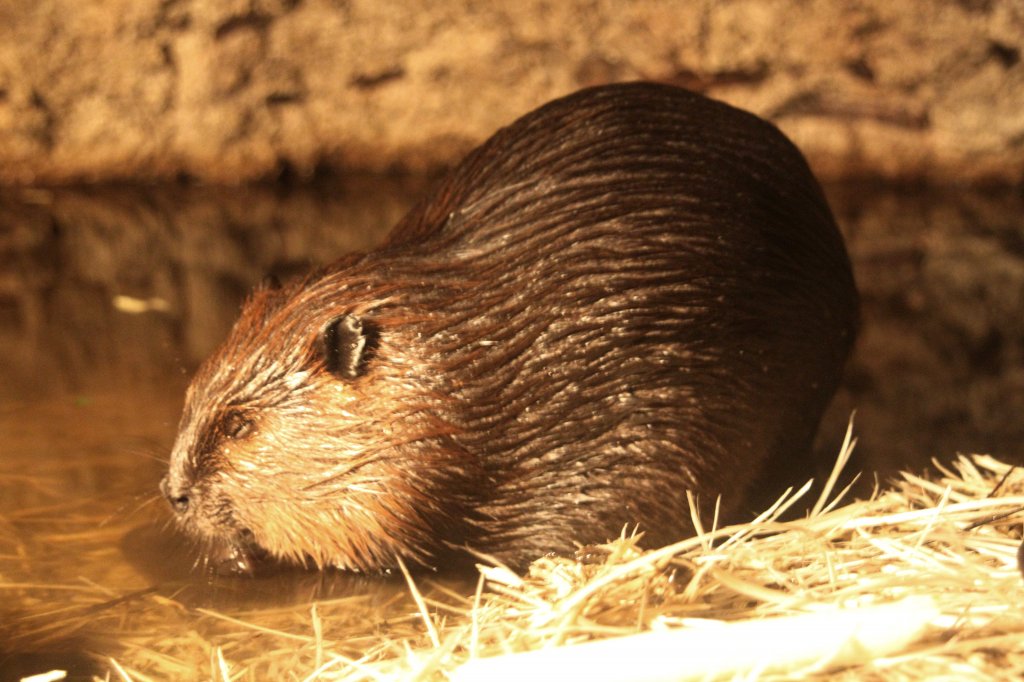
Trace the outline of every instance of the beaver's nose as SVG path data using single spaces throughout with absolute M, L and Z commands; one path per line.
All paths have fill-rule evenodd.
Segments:
M 168 476 L 164 476 L 160 483 L 160 490 L 171 506 L 178 514 L 183 514 L 188 510 L 190 502 L 188 495 L 183 492 L 172 490 Z

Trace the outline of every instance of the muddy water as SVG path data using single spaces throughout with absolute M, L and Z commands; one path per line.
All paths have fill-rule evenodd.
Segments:
M 293 273 L 353 250 L 372 248 L 428 185 L 422 180 L 352 177 L 319 187 L 216 190 L 198 187 L 33 190 L 0 192 L 0 591 L 0 668 L 33 671 L 53 662 L 81 671 L 89 670 L 88 654 L 117 652 L 119 644 L 101 636 L 146 601 L 161 596 L 185 608 L 208 607 L 231 611 L 357 595 L 365 623 L 378 623 L 407 608 L 402 581 L 290 570 L 254 579 L 215 578 L 195 569 L 197 552 L 174 533 L 156 489 L 174 433 L 187 378 L 227 331 L 244 293 L 268 272 Z M 856 467 L 885 476 L 963 452 L 982 451 L 1016 462 L 1024 456 L 1024 205 L 1020 193 L 933 192 L 847 186 L 830 188 L 829 195 L 848 240 L 864 299 L 864 329 L 847 380 L 822 429 L 822 457 L 831 458 L 852 409 L 860 442 Z

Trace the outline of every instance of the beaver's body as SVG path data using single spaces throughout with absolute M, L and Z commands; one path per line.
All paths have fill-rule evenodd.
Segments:
M 834 391 L 855 332 L 856 294 L 846 253 L 822 194 L 799 153 L 775 128 L 754 116 L 679 89 L 648 84 L 597 87 L 551 103 L 502 130 L 470 155 L 375 253 L 351 256 L 286 288 L 257 290 L 224 345 L 193 380 L 164 490 L 188 528 L 231 547 L 256 545 L 279 557 L 363 570 L 392 566 L 396 556 L 429 564 L 446 547 L 466 545 L 515 563 L 613 537 L 627 524 L 639 523 L 650 545 L 680 538 L 691 528 L 686 490 L 735 506 L 766 462 L 806 453 L 823 410 Z

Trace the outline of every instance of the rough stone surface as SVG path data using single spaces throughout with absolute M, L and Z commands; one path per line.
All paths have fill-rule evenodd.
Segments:
M 322 168 L 421 169 L 450 164 L 497 128 L 544 101 L 590 84 L 644 78 L 681 84 L 750 109 L 776 121 L 804 150 L 822 177 L 877 176 L 898 180 L 1022 182 L 1024 173 L 1024 3 L 1019 0 L 924 0 L 920 2 L 804 0 L 524 0 L 518 3 L 466 0 L 388 2 L 349 0 L 0 0 L 0 182 L 25 184 L 124 179 L 189 177 L 218 182 L 237 182 L 283 174 L 305 177 Z

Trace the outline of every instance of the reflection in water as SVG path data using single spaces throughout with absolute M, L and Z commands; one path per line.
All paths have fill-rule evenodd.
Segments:
M 0 222 L 5 232 L 0 247 L 0 316 L 4 347 L 25 358 L 11 371 L 48 371 L 45 386 L 66 386 L 77 375 L 101 364 L 130 374 L 162 372 L 169 363 L 193 368 L 223 336 L 235 316 L 243 294 L 269 273 L 289 273 L 333 260 L 344 252 L 369 249 L 379 243 L 425 187 L 425 181 L 355 179 L 327 188 L 313 187 L 290 191 L 267 187 L 224 189 L 176 187 L 144 190 L 126 188 L 12 191 L 0 195 Z M 40 388 L 38 375 L 17 384 L 19 391 Z M 41 344 L 48 352 L 36 352 Z
M 174 599 L 185 606 L 228 610 L 286 606 L 328 600 L 357 599 L 363 607 L 381 607 L 389 603 L 404 600 L 407 590 L 405 579 L 400 574 L 378 575 L 362 575 L 336 571 L 318 571 L 267 562 L 261 563 L 255 576 L 220 575 L 203 569 L 200 550 L 166 523 L 157 522 L 132 527 L 121 539 L 119 547 L 124 559 L 151 584 L 157 586 L 156 592 Z M 443 575 L 443 584 L 459 591 L 472 590 L 478 576 L 460 570 L 456 575 Z M 427 585 L 438 577 L 421 571 L 415 574 L 417 581 Z
M 83 650 L 115 651 L 127 644 L 126 623 L 186 631 L 199 625 L 183 609 L 207 606 L 231 612 L 319 602 L 337 607 L 335 618 L 355 629 L 410 622 L 404 580 L 283 569 L 258 578 L 212 578 L 194 569 L 196 552 L 167 526 L 169 515 L 156 490 L 174 434 L 187 377 L 227 332 L 245 292 L 269 272 L 290 272 L 329 261 L 348 251 L 373 248 L 426 187 L 425 181 L 355 178 L 330 187 L 215 189 L 194 187 L 11 191 L 0 195 L 0 487 L 0 583 L 27 585 L 0 596 L 0 658 L 5 646 L 24 655 Z M 823 452 L 832 457 L 850 411 L 856 408 L 862 467 L 889 475 L 902 467 L 923 468 L 932 456 L 947 459 L 960 450 L 982 450 L 1014 462 L 1024 457 L 1024 315 L 1024 202 L 1017 194 L 937 193 L 839 186 L 829 193 L 849 242 L 864 300 L 864 329 L 848 378 L 823 428 Z M 104 640 L 113 631 L 123 633 L 117 643 Z M 464 577 L 451 577 L 462 592 Z

